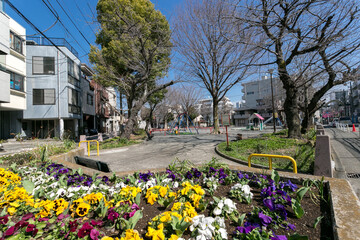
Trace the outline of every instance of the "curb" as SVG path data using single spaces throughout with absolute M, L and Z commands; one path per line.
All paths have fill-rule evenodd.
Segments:
M 218 146 L 220 143 L 215 146 L 215 152 L 222 157 L 228 160 L 230 160 L 237 163 L 248 166 L 248 162 L 244 161 L 240 159 L 235 158 L 230 156 L 228 156 L 222 153 L 218 150 Z M 257 164 L 253 164 L 252 162 L 251 167 L 252 168 L 257 168 L 269 170 L 268 167 Z M 274 167 L 273 169 L 275 169 Z M 285 170 L 284 172 L 286 172 Z
M 342 162 L 341 162 L 335 149 L 332 144 L 331 147 L 331 156 L 335 163 L 334 173 L 334 177 L 338 178 L 347 179 L 346 174 L 345 168 L 343 167 Z

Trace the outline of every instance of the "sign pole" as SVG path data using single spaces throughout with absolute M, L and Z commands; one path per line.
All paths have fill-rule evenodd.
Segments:
M 229 144 L 228 135 L 228 127 L 226 124 L 225 128 L 226 126 L 226 134 L 227 144 L 227 148 L 229 148 Z

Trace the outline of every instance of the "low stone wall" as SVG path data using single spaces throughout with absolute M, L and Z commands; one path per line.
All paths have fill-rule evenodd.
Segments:
M 344 179 L 340 179 L 325 177 L 324 180 L 329 187 L 329 193 L 332 207 L 331 211 L 332 211 L 333 232 L 335 240 L 350 240 L 359 239 L 360 233 L 360 208 L 360 203 L 348 181 Z M 74 156 L 84 156 L 84 148 L 78 148 L 67 153 L 50 157 L 52 161 L 63 164 L 65 166 L 71 169 L 77 169 L 82 168 L 84 174 L 91 176 L 95 173 L 97 173 L 101 176 L 106 176 L 110 177 L 113 173 L 105 173 L 79 165 L 74 162 Z M 279 174 L 282 178 L 291 180 L 297 183 L 301 183 L 304 179 L 321 180 L 322 177 L 303 174 L 297 174 L 290 172 L 279 172 Z M 250 173 L 263 174 L 271 174 L 270 170 L 259 169 L 255 168 L 250 168 L 246 166 L 231 166 L 231 169 Z M 120 177 L 135 173 L 133 171 L 129 171 L 125 172 L 116 172 L 115 174 Z M 165 172 L 167 168 L 159 168 L 157 169 L 148 169 L 153 172 Z M 149 170 L 144 168 L 144 171 Z

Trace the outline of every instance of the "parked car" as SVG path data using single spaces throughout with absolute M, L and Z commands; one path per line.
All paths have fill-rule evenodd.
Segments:
M 98 133 L 97 129 L 89 129 L 89 133 L 90 137 L 92 135 L 97 135 Z

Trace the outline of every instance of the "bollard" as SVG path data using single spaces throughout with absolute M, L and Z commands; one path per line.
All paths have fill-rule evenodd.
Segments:
M 314 171 L 314 175 L 320 176 L 333 177 L 333 175 L 331 163 L 331 154 L 330 143 L 330 139 L 328 135 L 317 135 L 316 138 L 315 156 Z
M 85 153 L 89 152 L 88 151 L 88 147 L 86 142 L 82 142 L 84 143 L 80 143 L 80 148 L 81 147 L 84 148 Z M 87 139 L 86 140 L 86 135 L 80 135 L 80 142 L 82 141 L 86 141 Z
M 103 141 L 103 138 L 102 133 L 98 133 L 98 141 L 101 142 Z

